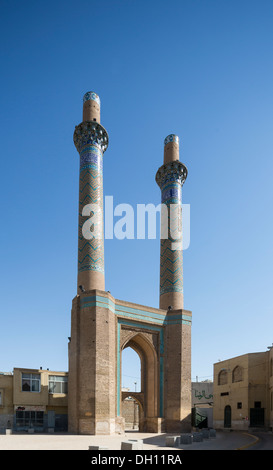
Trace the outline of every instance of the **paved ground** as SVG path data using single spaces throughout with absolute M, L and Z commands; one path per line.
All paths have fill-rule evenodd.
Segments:
M 122 441 L 130 439 L 143 439 L 143 450 L 156 450 L 175 451 L 180 449 L 172 447 L 165 447 L 166 434 L 154 434 L 134 432 L 126 432 L 125 434 L 112 436 L 89 436 L 62 434 L 22 434 L 0 435 L 0 450 L 88 450 L 89 445 L 98 445 L 106 447 L 110 450 L 120 450 Z M 217 432 L 216 438 L 205 439 L 203 442 L 196 442 L 192 444 L 183 446 L 182 450 L 224 450 L 247 449 L 257 443 L 258 439 L 257 437 L 248 433 L 234 432 Z
M 272 432 L 265 432 L 267 431 L 261 432 L 257 432 L 256 430 L 255 435 L 258 439 L 257 443 L 255 445 L 251 446 L 250 446 L 248 450 L 273 450 L 273 436 Z

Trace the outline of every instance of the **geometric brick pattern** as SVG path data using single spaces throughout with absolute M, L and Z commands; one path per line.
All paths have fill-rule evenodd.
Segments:
M 104 253 L 103 230 L 103 186 L 101 166 L 102 166 L 102 154 L 100 151 L 100 157 L 97 159 L 99 164 L 85 165 L 84 167 L 80 172 L 79 205 L 78 252 L 78 272 L 89 270 L 99 271 L 104 273 Z M 83 225 L 86 221 L 87 217 L 82 215 L 82 211 L 85 205 L 89 204 L 96 205 L 97 211 L 97 216 L 92 216 L 93 222 L 91 229 L 97 235 L 90 240 L 83 236 L 82 229 Z M 90 151 L 92 151 L 92 146 Z
M 178 292 L 183 293 L 183 263 L 182 240 L 182 187 L 187 175 L 187 169 L 181 162 L 177 161 L 171 163 L 165 164 L 160 167 L 156 175 L 156 181 L 161 189 L 161 203 L 166 205 L 168 210 L 168 225 L 167 232 L 169 238 L 161 239 L 160 256 L 160 295 L 172 292 Z
M 104 233 L 103 221 L 103 154 L 108 145 L 108 135 L 104 128 L 97 122 L 92 122 L 86 121 L 75 127 L 74 138 L 74 143 L 80 155 L 79 203 L 78 245 L 78 272 L 87 271 L 97 271 L 104 274 L 104 242 L 103 231 Z M 85 206 L 92 204 L 89 212 L 82 213 Z

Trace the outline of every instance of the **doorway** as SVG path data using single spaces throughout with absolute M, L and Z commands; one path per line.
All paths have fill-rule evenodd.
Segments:
M 231 406 L 229 405 L 227 405 L 224 410 L 224 427 L 226 428 L 230 428 L 231 426 Z
M 156 351 L 153 340 L 153 334 L 146 332 L 135 332 L 130 329 L 124 330 L 126 333 L 126 338 L 121 347 L 121 376 L 122 380 L 121 385 L 122 391 L 120 395 L 120 404 L 122 408 L 124 400 L 129 397 L 135 401 L 133 409 L 138 410 L 139 432 L 151 432 L 158 426 L 157 422 L 159 414 L 159 364 Z M 129 353 L 131 356 L 126 366 L 125 359 Z M 129 390 L 125 390 L 125 384 L 129 385 Z
M 138 353 L 131 347 L 125 347 L 122 352 L 122 415 L 125 420 L 125 430 L 139 430 L 139 423 L 140 411 L 138 402 L 133 395 L 141 392 L 141 361 Z

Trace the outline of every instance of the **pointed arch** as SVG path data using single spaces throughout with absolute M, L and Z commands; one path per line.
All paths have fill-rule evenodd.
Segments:
M 139 331 L 131 331 L 130 334 L 126 335 L 126 339 L 121 346 L 121 357 L 123 350 L 129 347 L 131 348 L 139 355 L 141 367 L 141 384 L 139 396 L 138 393 L 129 393 L 139 402 L 141 411 L 142 418 L 140 421 L 140 430 L 145 431 L 145 418 L 154 417 L 159 416 L 159 363 L 157 351 L 153 342 L 147 333 Z
M 232 372 L 232 381 L 233 383 L 238 382 L 243 380 L 243 368 L 239 365 L 235 367 Z
M 219 372 L 218 377 L 218 385 L 224 385 L 228 383 L 228 373 L 226 369 L 223 369 Z

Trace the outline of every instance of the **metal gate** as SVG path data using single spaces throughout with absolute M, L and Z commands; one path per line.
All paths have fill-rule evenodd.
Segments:
M 208 424 L 207 416 L 202 415 L 199 413 L 198 413 L 196 408 L 192 408 L 192 426 L 197 427 L 200 429 L 205 428 L 208 426 L 207 422 Z
M 264 408 L 250 408 L 250 426 L 253 427 L 260 426 L 264 426 Z

